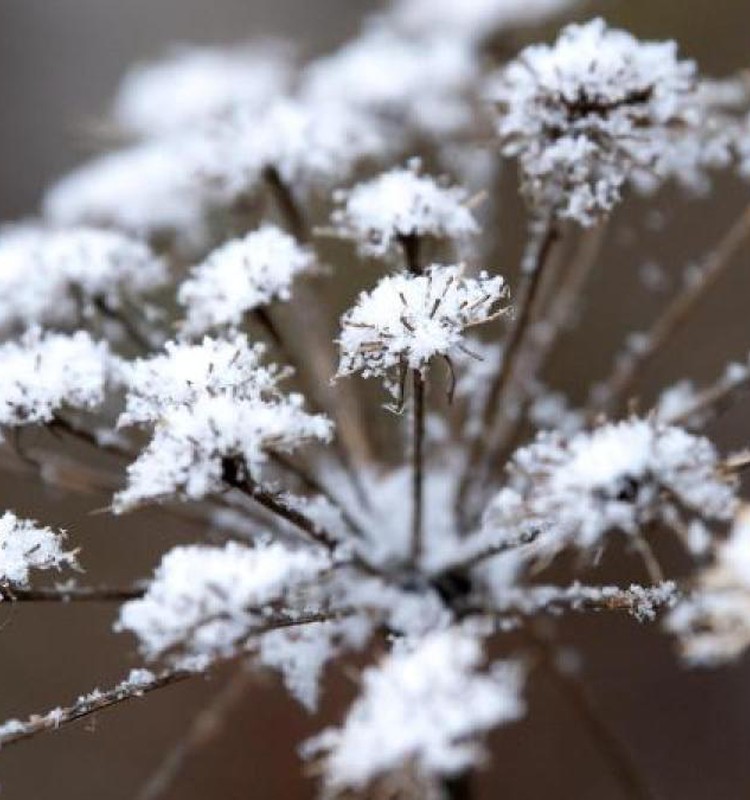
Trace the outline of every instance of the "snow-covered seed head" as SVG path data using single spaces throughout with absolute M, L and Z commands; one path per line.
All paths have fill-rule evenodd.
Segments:
M 523 674 L 513 663 L 498 663 L 488 672 L 481 672 L 483 654 L 480 641 L 459 630 L 449 628 L 398 648 L 379 665 L 364 671 L 362 694 L 354 703 L 342 727 L 325 731 L 307 744 L 305 750 L 308 756 L 325 754 L 326 777 L 331 788 L 362 788 L 383 774 L 413 762 L 422 777 L 455 775 L 475 763 L 482 754 L 476 742 L 480 736 L 496 726 L 514 721 L 524 712 L 520 696 Z
M 194 174 L 217 202 L 230 203 L 253 192 L 263 185 L 269 169 L 273 169 L 283 183 L 300 197 L 316 190 L 328 190 L 346 180 L 356 165 L 365 159 L 378 158 L 388 149 L 380 127 L 372 117 L 341 102 L 313 103 L 303 99 L 283 98 L 274 102 L 263 114 L 249 114 L 240 110 L 210 128 L 202 138 L 200 151 L 194 161 Z
M 179 288 L 178 301 L 188 310 L 183 330 L 188 335 L 200 334 L 212 328 L 225 327 L 235 328 L 241 324 L 246 313 L 277 300 L 285 301 L 290 299 L 294 278 L 312 269 L 314 258 L 310 250 L 299 245 L 294 238 L 272 225 L 264 226 L 240 239 L 231 240 L 216 250 L 201 264 L 192 270 L 191 277 Z
M 637 172 L 658 171 L 660 160 L 665 156 L 673 139 L 696 122 L 691 103 L 697 70 L 691 61 L 678 61 L 675 43 L 640 42 L 626 32 L 608 28 L 600 18 L 584 24 L 566 26 L 555 44 L 530 46 L 490 81 L 489 96 L 498 106 L 497 129 L 505 156 L 518 157 L 522 172 L 522 188 L 532 207 L 591 226 L 618 203 L 623 184 Z
M 420 174 L 419 162 L 413 161 L 408 167 L 391 170 L 370 181 L 358 185 L 350 190 L 337 193 L 337 199 L 341 205 L 332 216 L 333 225 L 341 235 L 356 241 L 361 252 L 366 255 L 384 256 L 405 238 L 414 236 L 453 240 L 463 242 L 480 231 L 467 203 L 469 198 L 462 188 L 444 186 L 430 176 Z
M 467 329 L 493 319 L 507 309 L 502 305 L 509 293 L 502 277 L 481 273 L 475 278 L 465 278 L 463 267 L 432 265 L 422 275 L 400 274 L 384 277 L 371 292 L 363 292 L 354 307 L 344 315 L 339 339 L 340 353 L 339 376 L 360 372 L 366 377 L 382 377 L 395 367 L 423 370 L 435 356 L 448 357 L 453 348 L 460 348 Z
M 737 660 L 750 646 L 750 507 L 744 505 L 738 513 L 728 539 L 716 546 L 715 563 L 700 573 L 692 591 L 683 598 L 664 621 L 666 630 L 677 637 L 682 657 L 692 666 L 717 666 Z
M 128 486 L 115 497 L 114 510 L 122 511 L 144 502 L 164 499 L 174 495 L 198 499 L 225 486 L 225 466 L 228 460 L 239 463 L 247 477 L 259 481 L 269 452 L 288 452 L 309 441 L 329 441 L 333 427 L 327 417 L 305 413 L 302 395 L 281 393 L 277 382 L 288 373 L 273 365 L 261 366 L 262 347 L 249 347 L 245 337 L 238 336 L 230 340 L 205 339 L 198 345 L 169 343 L 166 354 L 137 362 L 123 370 L 128 391 L 125 410 L 119 424 L 155 424 L 154 437 L 128 471 Z
M 291 70 L 286 49 L 271 44 L 257 43 L 251 46 L 233 48 L 189 47 L 179 48 L 160 60 L 135 66 L 125 76 L 115 99 L 113 109 L 114 120 L 125 129 L 143 136 L 157 136 L 173 134 L 216 120 L 237 108 L 242 108 L 251 113 L 259 113 L 275 98 L 283 94 L 290 82 Z
M 386 25 L 371 25 L 360 36 L 331 55 L 314 61 L 302 74 L 302 95 L 314 105 L 337 102 L 359 110 L 386 125 L 390 140 L 402 151 L 417 136 L 436 140 L 458 134 L 475 123 L 469 98 L 479 78 L 479 60 L 471 47 L 459 38 L 444 34 L 425 37 L 402 35 Z
M 145 656 L 151 659 L 168 656 L 173 658 L 227 656 L 242 649 L 253 630 L 263 629 L 265 605 L 283 600 L 287 593 L 313 580 L 329 566 L 327 555 L 316 549 L 291 549 L 279 543 L 261 544 L 253 548 L 231 542 L 222 547 L 196 545 L 176 547 L 164 556 L 144 597 L 127 603 L 122 607 L 117 628 L 135 633 Z
M 29 573 L 33 570 L 42 570 L 59 569 L 64 566 L 77 567 L 75 552 L 62 550 L 65 532 L 55 532 L 32 521 L 20 519 L 11 512 L 5 512 L 0 518 L 0 584 L 21 587 L 28 585 Z
M 72 335 L 43 333 L 37 328 L 31 328 L 20 340 L 7 342 L 0 347 L 0 425 L 13 427 L 29 424 L 51 422 L 58 411 L 66 407 L 82 410 L 91 410 L 103 402 L 109 363 L 109 352 L 105 343 L 95 343 L 87 332 L 79 331 Z
M 19 226 L 0 231 L 0 330 L 19 325 L 26 326 L 36 323 L 63 324 L 78 321 L 86 307 L 96 301 L 105 301 L 109 307 L 116 307 L 123 297 L 138 297 L 162 285 L 168 277 L 164 262 L 155 256 L 144 243 L 119 233 L 88 228 L 49 230 L 32 226 Z
M 204 150 L 204 143 L 192 137 L 148 141 L 130 148 L 101 156 L 84 164 L 52 185 L 44 197 L 43 213 L 50 222 L 61 225 L 91 225 L 117 229 L 162 244 L 174 245 L 189 252 L 203 246 L 208 237 L 206 218 L 207 208 L 206 198 L 195 184 Z
M 703 520 L 727 520 L 737 506 L 736 483 L 721 471 L 718 453 L 708 440 L 654 420 L 633 418 L 567 437 L 557 431 L 540 433 L 535 442 L 517 451 L 510 464 L 511 484 L 499 493 L 487 511 L 485 523 L 516 538 L 520 527 L 543 532 L 535 546 L 546 552 L 553 552 L 570 545 L 584 549 L 596 546 L 607 532 L 617 529 L 629 534 L 641 533 L 648 523 L 661 521 L 669 525 L 675 523 L 671 511 Z

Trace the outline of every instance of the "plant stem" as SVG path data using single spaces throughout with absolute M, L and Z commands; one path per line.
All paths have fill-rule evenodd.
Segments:
M 504 346 L 501 365 L 489 387 L 481 415 L 478 433 L 474 436 L 459 484 L 456 499 L 456 507 L 459 519 L 465 522 L 469 516 L 465 507 L 469 498 L 469 491 L 473 482 L 482 482 L 487 467 L 486 436 L 493 427 L 497 415 L 503 409 L 506 391 L 516 369 L 518 356 L 522 349 L 530 324 L 534 317 L 536 304 L 542 285 L 542 280 L 554 246 L 559 239 L 558 229 L 551 219 L 545 222 L 541 235 L 534 238 L 530 246 L 535 252 L 523 261 L 527 266 L 523 271 L 515 303 L 517 315 Z
M 664 347 L 684 324 L 713 285 L 733 262 L 733 258 L 750 234 L 750 206 L 748 206 L 717 245 L 707 258 L 698 278 L 687 281 L 683 289 L 670 303 L 643 339 L 643 344 L 637 348 L 625 347 L 616 359 L 612 372 L 597 390 L 593 405 L 593 412 L 616 412 L 645 367 Z
M 424 462 L 424 430 L 425 382 L 420 370 L 412 370 L 413 396 L 412 475 L 412 518 L 411 555 L 412 563 L 417 567 L 421 558 L 423 546 Z

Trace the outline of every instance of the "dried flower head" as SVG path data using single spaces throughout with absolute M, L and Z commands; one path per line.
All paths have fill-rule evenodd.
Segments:
M 130 631 L 137 636 L 142 651 L 147 658 L 169 657 L 178 661 L 186 657 L 215 657 L 241 651 L 252 631 L 262 629 L 267 615 L 262 606 L 274 602 L 281 602 L 289 591 L 312 581 L 330 565 L 324 553 L 309 549 L 293 550 L 279 543 L 265 544 L 250 547 L 231 542 L 221 547 L 197 545 L 175 547 L 164 556 L 143 598 L 128 602 L 121 608 L 118 629 Z
M 342 727 L 325 731 L 306 745 L 307 754 L 327 753 L 325 764 L 328 783 L 333 788 L 362 788 L 375 778 L 408 762 L 413 762 L 421 774 L 451 776 L 476 763 L 481 753 L 476 744 L 477 737 L 492 728 L 516 720 L 524 711 L 519 694 L 523 676 L 517 667 L 509 664 L 496 664 L 488 674 L 479 671 L 483 657 L 481 642 L 456 628 L 427 635 L 415 643 L 405 643 L 377 666 L 364 671 L 362 695 L 354 703 Z
M 64 532 L 55 532 L 46 527 L 41 527 L 35 522 L 21 519 L 11 512 L 7 511 L 0 518 L 0 586 L 4 584 L 13 587 L 24 587 L 28 584 L 29 574 L 32 570 L 43 570 L 58 569 L 63 566 L 76 567 L 75 552 L 63 550 Z
M 246 338 L 240 336 L 224 342 L 208 339 L 197 345 L 169 344 L 165 355 L 137 362 L 124 373 L 129 391 L 120 424 L 155 423 L 155 433 L 150 443 L 128 470 L 128 486 L 115 497 L 115 510 L 122 511 L 148 500 L 159 500 L 175 495 L 198 499 L 223 488 L 227 461 L 238 463 L 241 471 L 254 481 L 259 480 L 269 452 L 287 452 L 310 440 L 329 441 L 332 425 L 323 415 L 310 415 L 303 410 L 304 399 L 298 394 L 284 395 L 277 386 L 278 380 L 286 374 L 275 366 L 263 367 L 258 364 L 263 348 L 249 348 Z
M 358 299 L 357 304 L 344 315 L 339 339 L 340 355 L 339 376 L 361 371 L 364 377 L 382 377 L 395 367 L 423 370 L 435 356 L 447 357 L 454 348 L 460 348 L 467 329 L 492 320 L 504 311 L 503 301 L 507 298 L 507 288 L 502 277 L 481 273 L 475 278 L 464 277 L 464 267 L 432 265 L 421 275 L 400 274 L 384 277 L 370 293 L 363 292 Z
M 291 78 L 291 67 L 286 49 L 271 43 L 256 43 L 235 48 L 183 47 L 173 51 L 160 60 L 135 66 L 125 76 L 113 104 L 113 119 L 125 129 L 146 137 L 178 134 L 197 125 L 204 125 L 222 117 L 239 107 L 251 113 L 259 113 L 288 88 Z
M 212 252 L 206 260 L 191 271 L 191 277 L 181 285 L 178 295 L 179 302 L 188 309 L 183 330 L 190 335 L 200 334 L 212 328 L 239 326 L 247 312 L 266 305 L 275 300 L 289 301 L 293 281 L 296 277 L 312 268 L 314 260 L 312 252 L 298 244 L 295 239 L 274 226 L 266 225 L 240 239 L 231 240 Z
M 31 226 L 10 227 L 0 234 L 0 329 L 7 329 L 17 325 L 28 326 L 35 323 L 62 324 L 80 321 L 82 313 L 96 302 L 102 302 L 112 309 L 118 307 L 123 297 L 134 299 L 164 284 L 167 278 L 165 263 L 155 256 L 146 245 L 123 234 L 86 228 L 48 230 Z
M 79 331 L 71 335 L 44 333 L 37 328 L 32 328 L 19 340 L 10 341 L 0 346 L 0 372 L 4 377 L 0 384 L 0 425 L 16 427 L 29 424 L 48 423 L 65 407 L 90 411 L 103 402 L 108 369 L 109 353 L 106 344 L 95 342 L 87 332 Z
M 607 28 L 601 18 L 584 24 L 566 26 L 554 46 L 536 45 L 527 48 L 492 81 L 489 93 L 498 106 L 497 129 L 505 156 L 518 157 L 523 175 L 523 190 L 532 206 L 589 225 L 611 210 L 619 200 L 622 187 L 635 171 L 656 171 L 675 137 L 696 120 L 691 104 L 695 81 L 695 64 L 677 59 L 675 43 L 640 42 L 628 33 Z
M 336 102 L 345 104 L 385 123 L 391 140 L 403 146 L 416 135 L 433 138 L 456 134 L 470 127 L 474 122 L 470 100 L 471 92 L 479 76 L 479 64 L 474 52 L 459 39 L 448 35 L 437 35 L 425 38 L 398 35 L 388 26 L 375 25 L 367 28 L 359 37 L 333 54 L 317 60 L 307 67 L 302 76 L 302 94 L 312 104 Z
M 406 237 L 430 237 L 463 242 L 480 231 L 468 205 L 468 195 L 462 188 L 443 186 L 430 176 L 420 174 L 420 163 L 413 160 L 407 168 L 388 171 L 370 181 L 358 185 L 347 191 L 339 191 L 336 196 L 341 207 L 333 213 L 332 220 L 338 232 L 343 236 L 354 239 L 362 253 L 367 255 L 384 256 Z
M 721 472 L 718 453 L 707 439 L 653 420 L 634 418 L 617 423 L 611 423 L 567 437 L 558 431 L 542 432 L 532 444 L 517 451 L 510 464 L 511 486 L 502 490 L 489 507 L 485 522 L 510 537 L 518 537 L 519 528 L 540 532 L 537 547 L 543 551 L 555 551 L 569 545 L 584 548 L 594 547 L 608 531 L 617 530 L 633 535 L 643 532 L 645 526 L 657 520 L 671 528 L 683 512 L 704 520 L 729 520 L 737 504 L 735 481 Z

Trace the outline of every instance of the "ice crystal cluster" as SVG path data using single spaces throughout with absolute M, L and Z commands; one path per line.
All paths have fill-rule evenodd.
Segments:
M 750 389 L 747 357 L 714 368 L 719 379 L 704 386 L 679 373 L 655 397 L 643 389 L 641 370 L 665 348 L 750 239 L 747 210 L 685 275 L 651 328 L 624 331 L 609 374 L 582 379 L 587 353 L 566 387 L 549 367 L 566 333 L 587 320 L 584 304 L 592 271 L 611 269 L 605 225 L 634 190 L 651 192 L 652 216 L 663 222 L 660 191 L 671 177 L 689 194 L 710 191 L 709 168 L 748 174 L 750 93 L 742 75 L 710 80 L 670 42 L 644 42 L 597 19 L 570 25 L 571 0 L 395 0 L 365 21 L 359 34 L 333 52 L 307 61 L 279 41 L 178 49 L 128 72 L 109 111 L 123 146 L 86 162 L 48 188 L 38 215 L 0 229 L 0 466 L 83 496 L 95 510 L 123 514 L 154 505 L 184 528 L 185 538 L 125 587 L 102 586 L 96 577 L 55 582 L 41 573 L 78 565 L 62 534 L 7 513 L 0 517 L 0 598 L 9 602 L 122 601 L 114 626 L 145 664 L 111 689 L 84 693 L 74 703 L 0 725 L 2 747 L 232 662 L 273 671 L 304 708 L 316 713 L 332 660 L 351 675 L 356 653 L 358 693 L 341 721 L 324 720 L 302 750 L 331 796 L 465 796 L 473 769 L 492 764 L 485 734 L 526 714 L 525 685 L 550 669 L 565 687 L 581 679 L 563 656 L 567 615 L 597 613 L 600 625 L 619 612 L 668 633 L 684 663 L 713 666 L 735 661 L 750 647 L 750 526 L 740 476 L 750 456 L 714 445 L 712 423 Z M 507 229 L 518 227 L 502 203 L 499 163 L 515 159 L 529 232 L 519 249 Z M 361 378 L 376 379 L 397 399 L 390 414 Z M 533 27 L 542 21 L 562 28 L 536 45 Z M 681 549 L 680 571 L 662 555 Z

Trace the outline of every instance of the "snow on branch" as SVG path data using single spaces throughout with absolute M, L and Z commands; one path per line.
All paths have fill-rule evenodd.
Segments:
M 343 316 L 339 342 L 341 357 L 338 374 L 342 376 L 360 372 L 366 377 L 382 377 L 395 367 L 423 370 L 434 356 L 448 356 L 453 349 L 461 347 L 466 330 L 495 318 L 508 309 L 502 305 L 508 294 L 503 278 L 482 273 L 475 278 L 464 277 L 464 267 L 433 265 L 421 275 L 398 274 L 383 278 L 371 292 L 360 294 L 357 304 Z
M 4 377 L 0 383 L 0 426 L 17 426 L 51 422 L 59 411 L 67 407 L 82 410 L 91 410 L 103 403 L 110 359 L 107 344 L 95 342 L 86 331 L 78 331 L 72 335 L 44 333 L 39 328 L 31 328 L 19 341 L 10 341 L 0 346 L 0 373 Z
M 79 322 L 83 314 L 92 310 L 97 301 L 113 308 L 118 307 L 123 297 L 138 298 L 164 284 L 167 278 L 166 266 L 144 243 L 119 233 L 83 227 L 67 229 L 46 229 L 29 225 L 19 225 L 0 230 L 0 329 L 6 330 L 18 325 L 28 326 L 36 323 L 66 324 Z
M 292 73 L 288 49 L 271 42 L 256 42 L 232 48 L 204 47 L 183 47 L 174 49 L 158 61 L 136 65 L 125 75 L 113 104 L 113 119 L 122 127 L 143 136 L 159 136 L 170 135 L 220 119 L 238 107 L 258 114 L 287 89 L 291 81 Z
M 28 586 L 29 573 L 33 570 L 42 570 L 59 569 L 64 566 L 77 567 L 75 551 L 63 551 L 65 532 L 55 532 L 46 527 L 41 527 L 35 522 L 21 519 L 11 512 L 7 511 L 0 517 L 0 584 L 22 587 Z M 3 598 L 3 593 L 0 589 L 0 602 Z
M 565 27 L 555 45 L 532 45 L 489 82 L 488 95 L 498 106 L 497 130 L 506 156 L 518 158 L 523 172 L 523 190 L 533 208 L 554 210 L 557 214 L 589 226 L 608 213 L 619 202 L 623 184 L 639 172 L 657 172 L 674 139 L 688 135 L 701 118 L 692 105 L 697 70 L 693 62 L 678 60 L 675 43 L 640 42 L 627 32 L 607 28 L 600 18 L 584 24 Z
M 290 236 L 273 225 L 267 224 L 241 238 L 229 241 L 211 253 L 205 261 L 192 270 L 191 277 L 180 286 L 177 300 L 188 310 L 183 330 L 188 335 L 202 334 L 213 327 L 239 327 L 246 313 L 277 300 L 286 301 L 291 297 L 292 284 L 298 276 L 313 269 L 314 257 L 310 250 L 301 246 Z
M 265 350 L 260 346 L 250 347 L 244 335 L 225 340 L 205 339 L 199 345 L 168 343 L 165 354 L 134 362 L 124 373 L 128 394 L 120 425 L 155 424 L 153 439 L 128 470 L 128 487 L 115 497 L 115 510 L 122 511 L 145 501 L 163 499 L 176 494 L 197 499 L 222 488 L 226 462 L 238 460 L 251 479 L 259 481 L 270 451 L 290 451 L 308 441 L 328 441 L 332 433 L 331 423 L 323 415 L 312 415 L 304 412 L 302 395 L 282 393 L 277 384 L 287 373 L 274 365 L 262 366 L 259 362 Z
M 339 234 L 356 241 L 361 252 L 366 255 L 385 256 L 408 237 L 429 237 L 463 242 L 478 233 L 479 229 L 468 206 L 468 194 L 461 188 L 442 185 L 432 177 L 420 174 L 419 161 L 412 161 L 408 167 L 387 172 L 370 181 L 358 185 L 347 191 L 340 191 L 335 195 L 341 207 L 334 212 L 332 220 Z
M 737 506 L 737 481 L 722 470 L 718 453 L 708 440 L 654 420 L 634 417 L 625 421 L 605 424 L 590 432 L 586 431 L 567 437 L 556 431 L 539 433 L 535 442 L 517 451 L 510 464 L 511 483 L 495 497 L 485 514 L 485 527 L 502 537 L 517 538 L 519 529 L 541 532 L 531 552 L 555 551 L 569 545 L 584 549 L 595 547 L 607 532 L 618 529 L 633 536 L 642 533 L 648 524 L 660 520 L 670 526 L 670 508 L 676 515 L 683 510 L 699 520 L 727 521 Z
M 405 642 L 377 666 L 364 670 L 362 694 L 354 703 L 342 727 L 325 731 L 306 744 L 305 751 L 308 756 L 324 753 L 327 779 L 332 788 L 362 788 L 375 778 L 408 762 L 414 762 L 419 771 L 428 775 L 455 775 L 475 763 L 481 754 L 476 743 L 477 737 L 494 727 L 517 719 L 524 712 L 520 695 L 523 674 L 517 664 L 497 663 L 486 673 L 479 672 L 483 659 L 481 642 L 456 628 L 426 635 L 419 642 Z
M 279 543 L 261 544 L 253 548 L 231 542 L 222 547 L 196 546 L 175 547 L 164 556 L 144 597 L 130 601 L 122 606 L 117 630 L 132 632 L 138 639 L 142 653 L 149 659 L 168 657 L 180 665 L 184 659 L 224 657 L 242 650 L 248 637 L 254 630 L 262 631 L 277 602 L 283 610 L 288 593 L 311 582 L 331 565 L 323 551 L 308 548 L 293 550 Z M 288 614 L 290 622 L 294 622 L 295 614 Z

